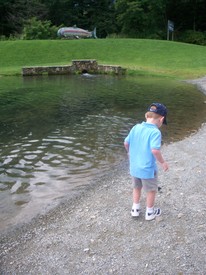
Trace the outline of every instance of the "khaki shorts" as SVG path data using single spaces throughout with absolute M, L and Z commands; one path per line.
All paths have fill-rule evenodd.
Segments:
M 147 179 L 141 179 L 134 177 L 132 177 L 132 180 L 133 188 L 136 188 L 141 189 L 143 186 L 143 189 L 147 192 L 154 191 L 158 191 L 158 184 L 157 175 L 156 173 L 155 178 Z

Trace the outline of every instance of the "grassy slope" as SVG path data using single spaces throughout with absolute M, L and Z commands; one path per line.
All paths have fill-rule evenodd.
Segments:
M 14 41 L 0 41 L 0 75 L 5 75 L 20 74 L 22 66 L 49 65 L 62 65 L 71 64 L 72 59 L 96 59 L 99 64 L 120 65 L 130 70 L 128 72 L 138 73 L 159 74 L 183 78 L 193 78 L 202 76 L 206 74 L 206 47 L 189 44 L 180 43 L 165 41 L 152 40 L 134 39 L 99 39 L 95 40 L 89 39 L 87 40 L 64 40 Z

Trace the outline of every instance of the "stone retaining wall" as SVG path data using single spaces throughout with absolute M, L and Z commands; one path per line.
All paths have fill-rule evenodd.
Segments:
M 126 69 L 123 68 L 119 66 L 105 65 L 98 65 L 97 61 L 95 60 L 72 60 L 72 65 L 56 66 L 43 66 L 23 67 L 22 70 L 22 75 L 25 76 L 39 75 L 46 74 L 51 75 L 74 74 L 79 73 L 79 74 L 83 73 L 98 74 L 111 74 L 122 75 L 126 73 Z

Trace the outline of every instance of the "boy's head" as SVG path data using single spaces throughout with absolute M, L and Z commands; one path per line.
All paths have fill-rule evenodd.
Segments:
M 148 107 L 146 115 L 146 118 L 153 118 L 155 119 L 159 117 L 164 117 L 163 122 L 163 124 L 167 124 L 166 118 L 167 114 L 167 109 L 163 104 L 159 103 L 153 103 Z

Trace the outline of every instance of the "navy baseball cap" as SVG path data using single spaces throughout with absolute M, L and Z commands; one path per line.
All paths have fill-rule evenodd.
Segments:
M 148 108 L 148 110 L 146 111 L 153 112 L 162 116 L 164 116 L 164 119 L 163 124 L 167 125 L 166 117 L 167 115 L 167 110 L 166 106 L 162 105 L 164 104 L 158 103 L 152 103 Z

